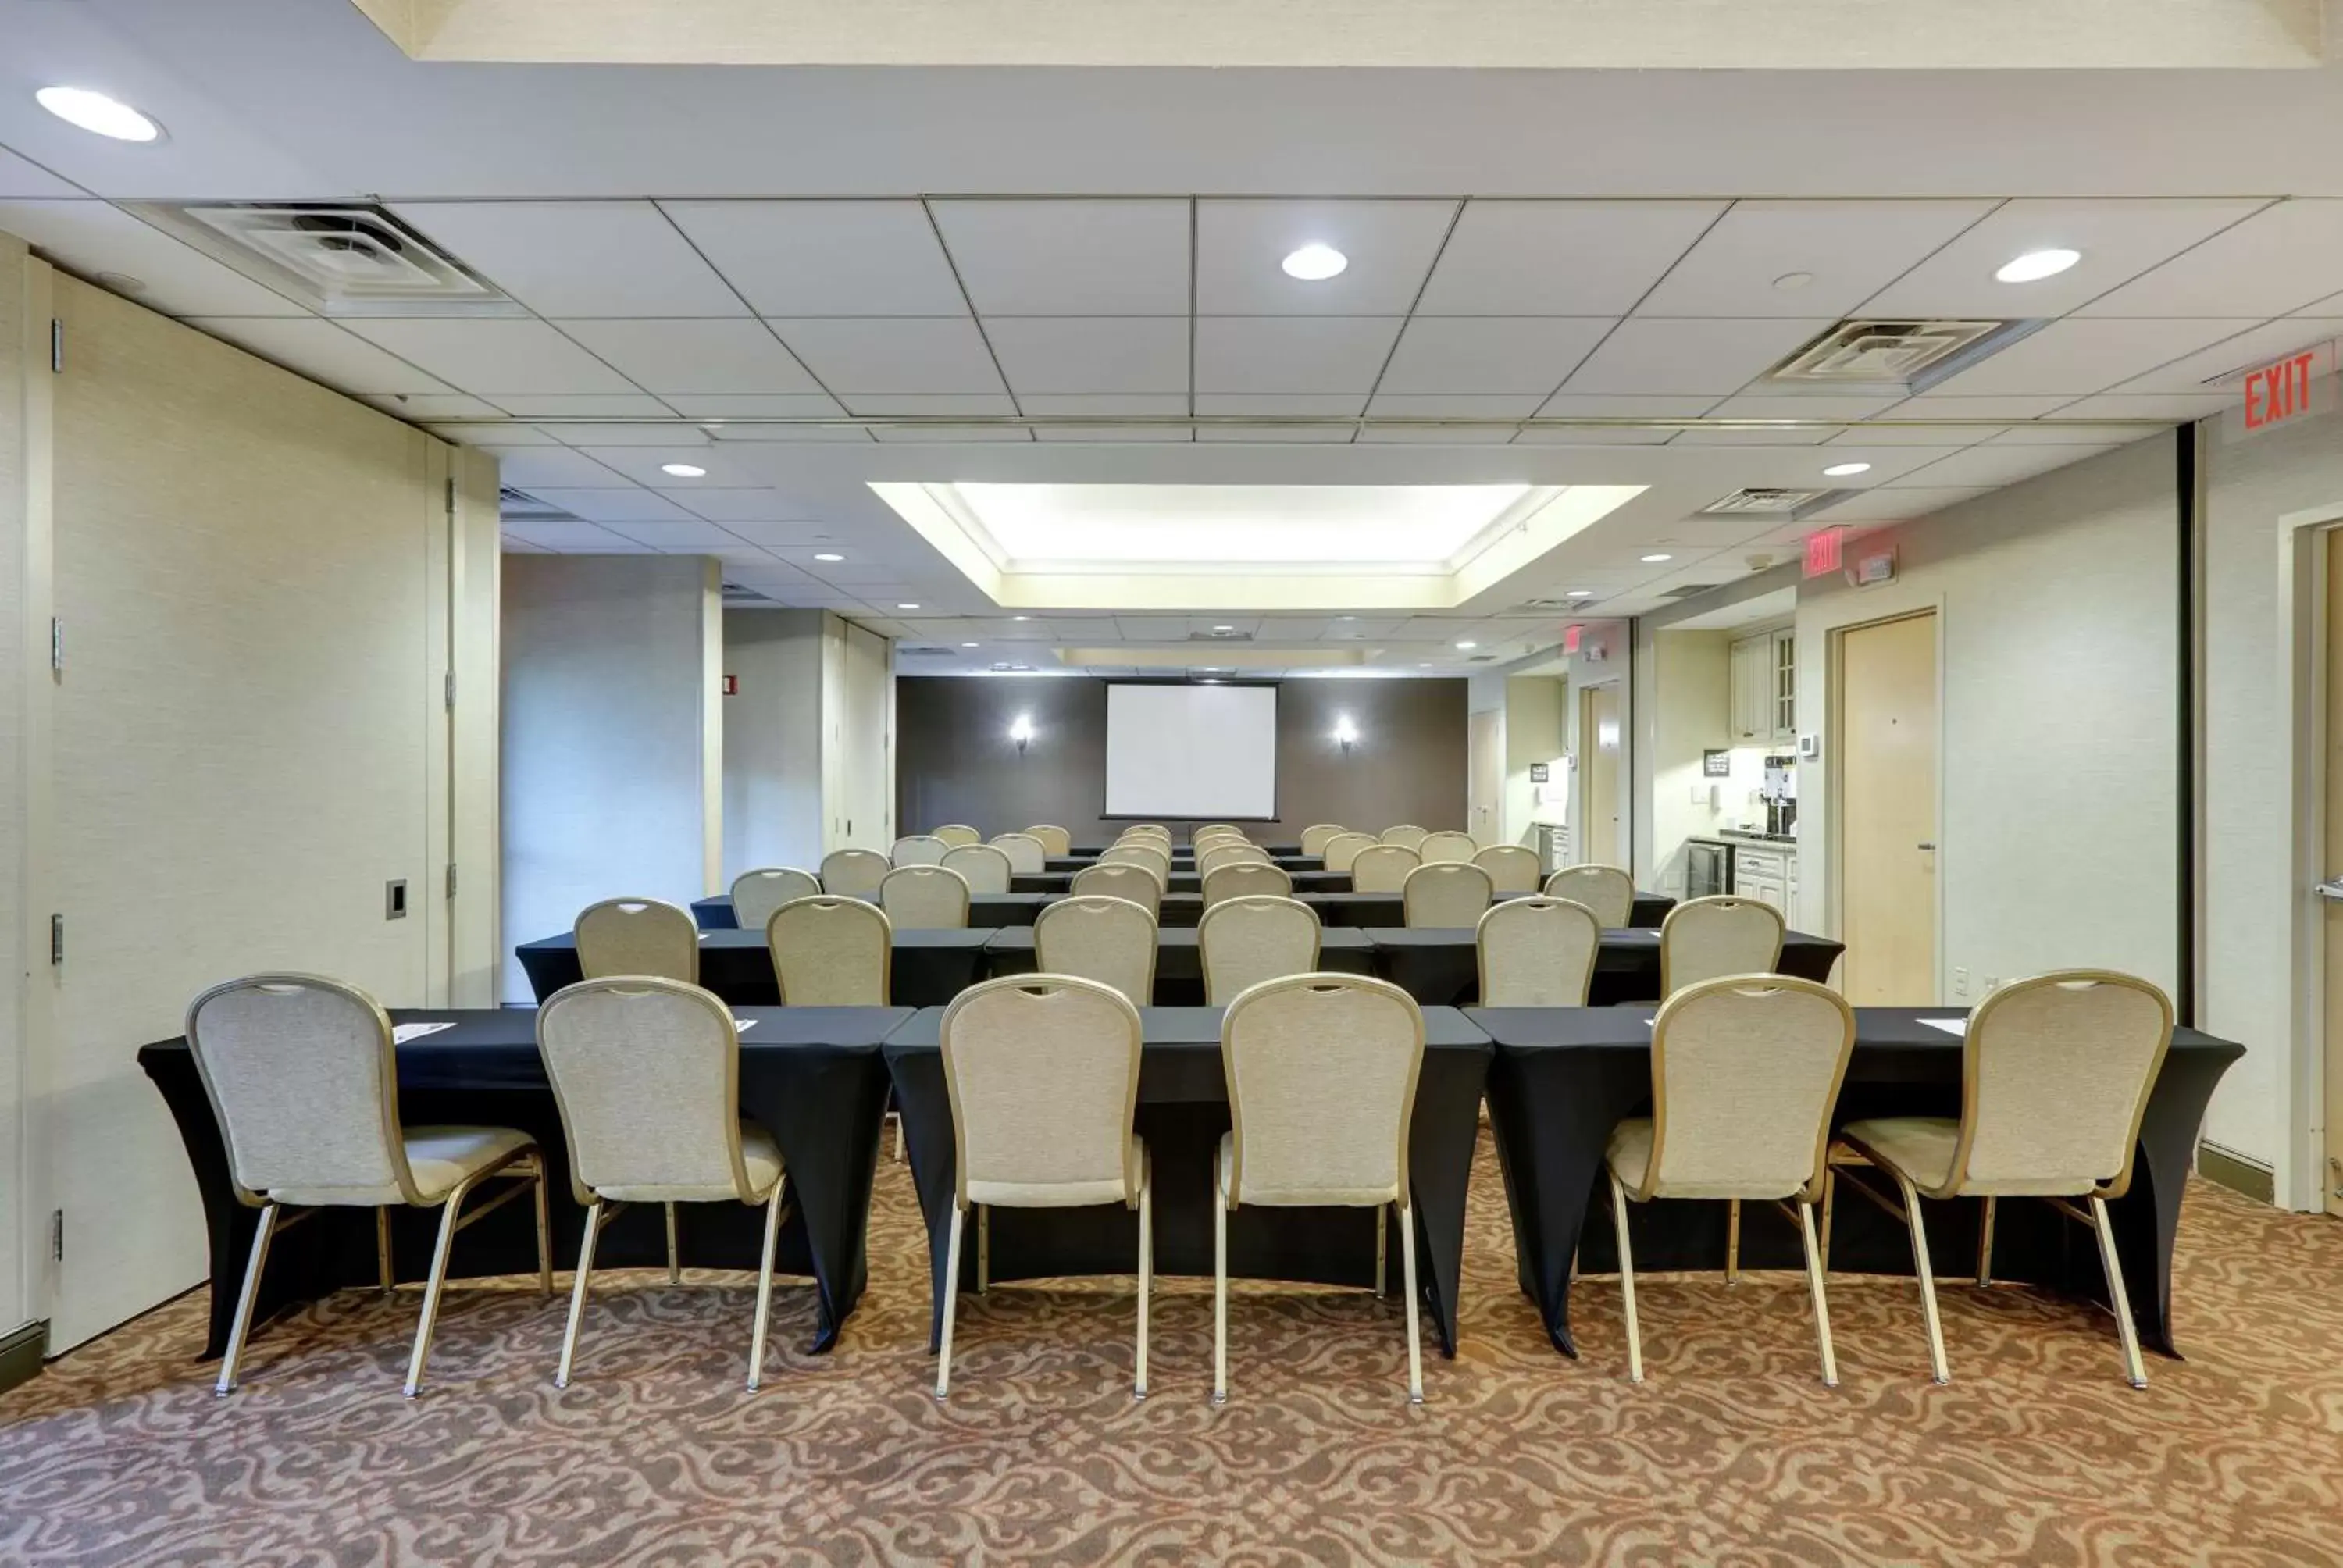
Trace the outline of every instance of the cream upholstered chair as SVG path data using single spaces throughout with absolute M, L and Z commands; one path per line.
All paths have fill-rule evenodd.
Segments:
M 1192 844 L 1209 837 L 1232 836 L 1242 839 L 1244 836 L 1242 831 L 1232 824 L 1222 822 L 1202 824 L 1191 830 Z
M 981 833 L 974 827 L 963 824 L 946 824 L 933 829 L 932 835 L 950 847 L 980 844 L 983 840 Z
M 823 890 L 816 875 L 795 868 L 756 869 L 742 873 L 731 885 L 730 897 L 738 927 L 748 930 L 761 930 L 775 910 L 792 900 L 820 895 Z
M 1270 980 L 1248 989 L 1230 1004 L 1222 1020 L 1222 1057 L 1233 1129 L 1222 1138 L 1215 1168 L 1214 1402 L 1227 1400 L 1227 1214 L 1240 1205 L 1396 1208 L 1402 1241 L 1408 1344 L 1408 1392 L 1413 1402 L 1423 1399 L 1413 1211 L 1408 1182 L 1408 1138 L 1425 1035 L 1421 1010 L 1400 987 L 1361 976 L 1319 973 Z
M 1343 831 L 1328 839 L 1322 851 L 1325 869 L 1334 872 L 1353 872 L 1356 857 L 1364 850 L 1377 846 L 1378 841 L 1374 836 L 1356 831 Z
M 890 997 L 892 927 L 887 913 L 866 900 L 820 895 L 791 900 L 770 914 L 765 929 L 782 1004 L 791 1006 L 887 1006 Z
M 890 865 L 895 868 L 920 865 L 940 865 L 944 856 L 952 846 L 935 835 L 910 835 L 897 839 L 890 852 Z
M 1204 909 L 1209 909 L 1225 899 L 1251 896 L 1291 897 L 1294 887 L 1290 873 L 1266 859 L 1222 861 L 1203 875 L 1201 884 Z
M 892 867 L 887 858 L 876 851 L 860 849 L 844 849 L 829 853 L 821 862 L 820 878 L 823 891 L 830 895 L 875 900 L 880 883 Z
M 1632 917 L 1634 889 L 1633 878 L 1625 869 L 1607 865 L 1585 863 L 1557 869 L 1546 878 L 1543 890 L 1547 897 L 1568 900 L 1592 909 L 1605 929 L 1626 928 Z
M 1628 1204 L 1659 1199 L 1729 1200 L 1728 1247 L 1737 1251 L 1739 1203 L 1771 1201 L 1800 1228 L 1815 1312 L 1823 1382 L 1838 1382 L 1814 1211 L 1825 1191 L 1829 1124 L 1855 1040 L 1854 1014 L 1836 991 L 1804 980 L 1751 974 L 1709 980 L 1674 991 L 1657 1011 L 1652 1040 L 1653 1117 L 1623 1121 L 1614 1129 L 1606 1150 L 1632 1381 L 1644 1381 L 1635 1303 Z
M 1099 864 L 1131 864 L 1144 867 L 1156 877 L 1160 889 L 1168 886 L 1171 860 L 1168 851 L 1149 844 L 1125 841 L 1106 850 L 1099 857 Z
M 1075 872 L 1069 882 L 1070 892 L 1075 896 L 1115 898 L 1136 903 L 1147 910 L 1151 918 L 1160 918 L 1161 900 L 1163 895 L 1163 882 L 1149 866 L 1127 862 L 1100 863 Z
M 535 1141 L 518 1131 L 473 1126 L 403 1126 L 399 1120 L 393 1024 L 377 1002 L 357 987 L 320 976 L 275 971 L 216 985 L 196 999 L 186 1015 L 186 1036 L 218 1125 L 237 1200 L 260 1211 L 215 1393 L 233 1392 L 270 1244 L 285 1208 L 299 1209 L 288 1226 L 327 1206 L 375 1209 L 380 1284 L 387 1292 L 394 1283 L 387 1214 L 391 1204 L 440 1209 L 440 1224 L 404 1387 L 407 1398 L 417 1396 L 435 1331 L 455 1233 L 525 1191 L 535 1194 L 540 1289 L 549 1296 L 552 1287 L 543 1164 Z M 459 1214 L 466 1198 L 482 1181 L 508 1178 L 516 1184 L 468 1215 Z
M 1494 890 L 1501 893 L 1531 893 L 1540 890 L 1540 862 L 1536 852 L 1520 845 L 1493 845 L 1480 849 L 1473 858 L 1473 862 L 1490 873 Z
M 1002 851 L 1009 859 L 1012 874 L 1031 875 L 1044 872 L 1050 851 L 1041 840 L 1029 833 L 1012 833 L 997 835 L 990 842 L 991 846 Z
M 967 879 L 957 871 L 941 866 L 900 867 L 890 872 L 880 885 L 879 901 L 895 930 L 962 929 L 968 926 L 970 890 Z
M 1409 873 L 1403 886 L 1403 921 L 1408 928 L 1474 929 L 1490 908 L 1493 895 L 1489 873 L 1467 860 L 1423 865 Z
M 1073 976 L 1110 986 L 1139 1008 L 1151 1004 L 1158 950 L 1158 929 L 1155 916 L 1142 905 L 1114 897 L 1078 896 L 1052 901 L 1042 910 L 1033 924 L 1037 968 L 1046 974 Z
M 1208 1005 L 1226 1006 L 1245 990 L 1262 981 L 1313 972 L 1318 968 L 1322 934 L 1321 922 L 1315 910 L 1289 897 L 1245 896 L 1208 904 L 1199 922 L 1197 938 Z
M 1030 827 L 1024 831 L 1041 843 L 1050 857 L 1065 857 L 1071 852 L 1071 838 L 1068 829 L 1059 826 L 1043 824 Z
M 2143 980 L 2110 970 L 2056 971 L 2012 983 L 1993 993 L 1972 1012 L 1965 1035 L 1963 1111 L 1960 1118 L 1896 1117 L 1855 1121 L 1840 1131 L 1845 1145 L 1896 1180 L 1900 1205 L 1846 1171 L 1848 1183 L 1908 1223 L 1936 1382 L 1950 1382 L 1919 1200 L 1976 1197 L 1984 1201 L 1977 1280 L 1989 1284 L 1996 1201 L 2000 1197 L 2036 1197 L 2096 1232 L 2128 1380 L 2137 1389 L 2147 1382 L 2107 1202 L 2129 1190 L 2141 1118 L 2172 1038 L 2173 1010 L 2165 992 Z
M 1413 849 L 1385 844 L 1375 844 L 1362 848 L 1350 865 L 1353 890 L 1363 893 L 1401 893 L 1408 876 L 1422 865 L 1420 858 Z
M 1672 909 L 1662 923 L 1660 944 L 1662 994 L 1667 996 L 1686 986 L 1723 976 L 1770 973 L 1777 970 L 1785 930 L 1783 917 L 1772 906 L 1752 899 L 1721 896 L 1691 900 Z
M 1274 864 L 1266 852 L 1248 843 L 1217 842 L 1199 852 L 1195 862 L 1201 875 L 1208 877 L 1215 870 L 1224 866 L 1248 863 L 1269 865 Z
M 1383 844 L 1394 845 L 1420 852 L 1423 839 L 1428 836 L 1428 829 L 1410 824 L 1402 824 L 1386 829 L 1379 837 Z
M 1418 847 L 1418 852 L 1424 863 L 1449 862 L 1473 862 L 1480 848 L 1470 834 L 1452 829 L 1427 833 Z
M 1490 905 L 1479 918 L 1476 930 L 1480 1005 L 1486 1007 L 1584 1007 L 1603 930 L 1592 910 L 1566 900 L 1530 895 Z
M 697 984 L 700 939 L 692 915 L 676 905 L 654 899 L 616 899 L 592 904 L 577 917 L 574 931 L 582 976 L 588 979 L 619 975 L 650 975 Z
M 983 843 L 956 846 L 947 851 L 940 865 L 960 873 L 967 881 L 971 894 L 1004 895 L 1010 891 L 1013 868 L 1007 851 Z
M 1143 1035 L 1138 1010 L 1120 991 L 1101 982 L 1041 973 L 993 980 L 961 991 L 946 1011 L 940 1026 L 941 1052 L 955 1133 L 955 1183 L 947 1251 L 936 1399 L 948 1397 L 963 1233 L 968 1210 L 995 1206 L 1053 1208 L 1125 1203 L 1139 1213 L 1137 1347 L 1133 1394 L 1143 1399 L 1147 1391 L 1148 1308 L 1152 1270 L 1151 1182 L 1146 1149 L 1133 1130 Z
M 670 1215 L 679 1202 L 735 1202 L 765 1208 L 765 1225 L 747 1386 L 753 1392 L 761 1382 L 775 1251 L 783 1210 L 783 1159 L 769 1132 L 739 1116 L 738 1087 L 739 1041 L 730 1007 L 708 991 L 671 981 L 627 978 L 583 981 L 558 991 L 539 1010 L 537 1030 L 539 1051 L 557 1100 L 568 1143 L 573 1193 L 588 1213 L 555 1386 L 568 1386 L 601 1227 L 628 1202 L 660 1202 Z
M 1322 856 L 1327 842 L 1348 830 L 1339 824 L 1321 823 L 1305 827 L 1299 840 L 1302 853 L 1306 856 Z

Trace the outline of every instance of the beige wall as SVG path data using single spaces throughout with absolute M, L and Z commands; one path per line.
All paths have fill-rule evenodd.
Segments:
M 896 835 L 894 820 L 894 699 L 890 642 L 879 635 L 832 616 L 825 616 L 822 678 L 825 851 L 848 847 L 886 849 Z
M 25 418 L 32 353 L 45 332 L 46 309 L 31 309 L 36 276 L 45 287 L 46 268 L 30 266 L 22 243 L 0 234 L 0 1334 L 5 1334 L 34 1316 L 31 1284 L 32 1211 L 24 1101 L 27 1000 L 25 977 L 33 969 L 33 934 L 26 897 L 26 763 L 32 752 L 25 725 L 27 682 L 34 678 L 34 653 L 41 639 L 26 591 L 27 514 L 32 477 L 28 469 Z
M 1712 779 L 1704 777 L 1704 750 L 1730 746 L 1729 647 L 1740 632 L 1660 631 L 1644 645 L 1652 667 L 1650 839 L 1647 851 L 1639 846 L 1643 884 L 1656 891 L 1680 896 L 1684 890 L 1684 845 L 1686 839 L 1737 822 L 1745 812 L 1737 809 L 1754 782 L 1750 779 Z M 1715 809 L 1707 803 L 1713 789 L 1721 804 Z
M 725 670 L 739 680 L 739 693 L 724 700 L 723 834 L 725 882 L 750 869 L 782 866 L 815 869 L 823 857 L 821 703 L 824 614 L 819 610 L 729 610 L 724 617 Z
M 1556 763 L 1564 755 L 1571 705 L 1569 682 L 1559 676 L 1518 676 L 1506 679 L 1503 735 L 1504 777 L 1503 815 L 1503 841 L 1534 847 L 1533 827 L 1539 821 L 1561 819 L 1536 807 L 1529 769 L 1533 763 Z

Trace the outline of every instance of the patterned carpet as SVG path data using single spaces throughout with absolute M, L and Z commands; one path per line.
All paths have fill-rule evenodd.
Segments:
M 618 1274 L 589 1319 L 575 1387 L 551 1388 L 562 1305 L 502 1284 L 453 1292 L 423 1401 L 397 1392 L 417 1298 L 346 1292 L 258 1337 L 239 1396 L 216 1403 L 191 1352 L 200 1338 L 197 1297 L 183 1298 L 66 1358 L 0 1402 L 0 1563 L 52 1564 L 1344 1563 L 1705 1563 L 2335 1564 L 2343 1561 L 2343 1223 L 2274 1213 L 2202 1182 L 2190 1191 L 2177 1282 L 2187 1364 L 2152 1359 L 2147 1392 L 2126 1389 L 2106 1318 L 2016 1288 L 1945 1291 L 1955 1384 L 1932 1387 L 1911 1284 L 1842 1277 L 1832 1291 L 1844 1386 L 1819 1386 L 1802 1282 L 1794 1275 L 1651 1279 L 1641 1294 L 1650 1383 L 1627 1383 L 1614 1284 L 1591 1280 L 1580 1302 L 1583 1362 L 1555 1357 L 1515 1289 L 1502 1189 L 1485 1140 L 1473 1198 L 1460 1360 L 1426 1359 L 1427 1405 L 1405 1403 L 1400 1310 L 1362 1293 L 1245 1288 L 1232 1316 L 1232 1403 L 1210 1406 L 1210 1282 L 1160 1282 L 1150 1401 L 1131 1401 L 1129 1282 L 1010 1288 L 963 1302 L 952 1402 L 931 1402 L 920 1245 L 904 1169 L 884 1166 L 873 1222 L 874 1281 L 834 1356 L 809 1358 L 809 1292 L 777 1291 L 776 1352 L 762 1394 L 739 1390 L 752 1293 L 736 1275 L 671 1290 L 659 1274 Z

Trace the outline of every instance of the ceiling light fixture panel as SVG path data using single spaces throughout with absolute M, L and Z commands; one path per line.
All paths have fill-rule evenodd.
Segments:
M 1282 270 L 1288 276 L 1301 281 L 1311 282 L 1325 281 L 1338 276 L 1347 268 L 1347 257 L 1341 252 L 1327 245 L 1314 242 L 1303 246 L 1288 254 L 1281 263 Z
M 2041 280 L 2068 271 L 2081 260 L 2081 253 L 2071 248 L 2050 247 L 2022 254 L 2005 264 L 1995 272 L 1996 280 L 2007 284 L 2021 284 Z
M 163 130 L 157 122 L 133 107 L 104 93 L 93 89 L 65 85 L 53 85 L 39 89 L 35 95 L 36 102 L 49 113 L 81 129 L 113 139 L 135 143 L 150 143 L 160 139 Z

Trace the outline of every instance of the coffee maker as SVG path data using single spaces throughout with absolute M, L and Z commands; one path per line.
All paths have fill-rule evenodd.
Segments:
M 1765 805 L 1765 831 L 1769 836 L 1795 838 L 1797 813 L 1796 779 L 1797 759 L 1793 753 L 1765 756 L 1760 796 Z

